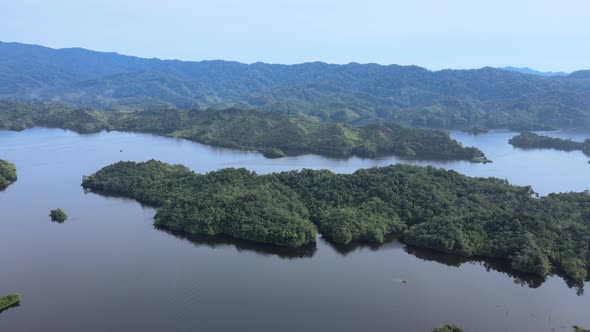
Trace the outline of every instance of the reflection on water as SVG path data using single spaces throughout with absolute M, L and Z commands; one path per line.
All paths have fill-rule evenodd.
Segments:
M 333 243 L 327 240 L 322 237 L 321 239 L 329 246 L 335 251 L 343 256 L 346 256 L 352 253 L 363 250 L 367 249 L 371 251 L 376 251 L 380 250 L 397 248 L 398 250 L 404 246 L 398 241 L 399 237 L 399 234 L 390 234 L 385 236 L 384 243 L 381 244 L 365 242 L 352 242 L 348 244 L 341 244 Z
M 525 287 L 538 288 L 546 281 L 545 277 L 535 275 L 514 270 L 507 260 L 502 259 L 475 257 L 466 257 L 438 252 L 433 250 L 408 246 L 400 242 L 399 234 L 390 234 L 385 239 L 384 243 L 379 244 L 364 242 L 354 242 L 344 245 L 331 242 L 318 235 L 318 241 L 329 247 L 342 256 L 346 256 L 352 253 L 366 249 L 372 251 L 392 249 L 402 249 L 407 253 L 423 261 L 434 262 L 450 267 L 458 268 L 467 263 L 481 264 L 487 271 L 495 271 L 506 275 L 514 280 L 515 284 Z M 261 255 L 273 255 L 285 260 L 312 258 L 317 252 L 316 244 L 295 248 L 291 248 L 232 238 L 224 235 L 213 236 L 188 234 L 167 229 L 163 227 L 153 226 L 158 230 L 169 234 L 179 239 L 185 240 L 198 247 L 203 246 L 214 248 L 234 247 L 238 251 L 251 251 Z M 574 289 L 579 296 L 584 294 L 584 284 L 569 280 L 562 275 L 558 275 L 565 280 L 568 287 Z
M 200 173 L 227 167 L 243 167 L 262 173 L 307 168 L 349 173 L 361 168 L 401 162 L 442 167 L 473 176 L 493 176 L 506 179 L 515 184 L 530 184 L 540 193 L 590 189 L 590 175 L 586 157 L 580 152 L 544 151 L 516 151 L 506 142 L 514 133 L 498 132 L 477 136 L 452 133 L 466 145 L 476 145 L 495 163 L 485 165 L 466 162 L 448 162 L 404 161 L 394 157 L 371 159 L 354 158 L 340 160 L 308 155 L 269 160 L 257 153 L 214 148 L 185 141 L 148 135 L 115 132 L 83 135 L 57 129 L 36 128 L 18 133 L 0 131 L 0 158 L 16 163 L 19 180 L 0 194 L 0 264 L 0 294 L 19 293 L 25 305 L 0 313 L 0 331 L 245 331 L 430 331 L 432 327 L 451 322 L 461 325 L 468 331 L 569 331 L 572 325 L 590 326 L 590 297 L 583 293 L 583 285 L 568 285 L 561 277 L 551 276 L 544 279 L 517 273 L 504 261 L 470 259 L 406 247 L 393 235 L 382 245 L 356 243 L 344 246 L 331 244 L 320 237 L 314 246 L 294 250 L 220 237 L 189 236 L 153 228 L 155 210 L 129 199 L 84 192 L 80 185 L 82 177 L 120 160 L 144 161 L 150 159 L 183 164 Z M 48 211 L 58 206 L 68 212 L 68 222 L 58 226 L 48 221 Z
M 245 240 L 237 239 L 222 235 L 213 236 L 201 235 L 196 235 L 170 230 L 163 227 L 154 226 L 155 229 L 169 234 L 179 239 L 187 241 L 198 247 L 204 246 L 215 249 L 215 248 L 234 247 L 238 252 L 246 251 L 250 251 L 260 255 L 274 255 L 285 260 L 289 260 L 313 257 L 317 249 L 315 244 L 294 248 L 284 247 Z
M 21 303 L 19 302 L 17 303 L 16 303 L 10 306 L 0 310 L 0 314 L 1 314 L 7 311 L 16 309 L 16 308 L 21 306 Z
M 493 271 L 502 273 L 514 279 L 514 282 L 522 286 L 526 286 L 532 288 L 538 288 L 545 282 L 545 278 L 543 277 L 517 271 L 513 270 L 508 261 L 500 259 L 482 258 L 470 258 L 459 256 L 445 254 L 426 249 L 416 248 L 411 246 L 407 246 L 403 248 L 407 253 L 411 254 L 422 260 L 434 262 L 448 266 L 458 268 L 467 263 L 479 263 L 488 271 Z M 583 285 L 577 285 L 582 289 L 583 289 Z

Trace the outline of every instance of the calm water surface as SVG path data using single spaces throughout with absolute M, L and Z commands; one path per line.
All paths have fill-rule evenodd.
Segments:
M 578 191 L 590 189 L 590 166 L 582 153 L 546 150 L 528 151 L 514 149 L 506 142 L 515 133 L 497 132 L 479 136 L 453 132 L 455 139 L 482 149 L 494 163 L 485 165 L 462 162 L 441 163 L 406 161 L 391 157 L 373 160 L 355 158 L 338 160 L 309 155 L 270 160 L 257 153 L 214 148 L 185 141 L 147 135 L 115 132 L 84 135 L 62 130 L 36 128 L 19 133 L 0 131 L 0 157 L 16 164 L 20 180 L 0 194 L 0 293 L 18 292 L 23 300 L 21 306 L 0 313 L 0 331 L 429 331 L 435 326 L 449 322 L 460 324 L 468 331 L 569 331 L 572 324 L 590 326 L 590 297 L 579 288 L 570 288 L 563 279 L 553 276 L 543 281 L 512 273 L 501 261 L 471 261 L 408 248 L 394 239 L 379 247 L 359 246 L 335 247 L 320 239 L 316 246 L 293 251 L 220 238 L 185 237 L 156 229 L 151 225 L 155 211 L 131 200 L 84 193 L 80 185 L 82 177 L 118 160 L 144 161 L 151 158 L 187 165 L 199 173 L 226 167 L 245 167 L 260 173 L 305 168 L 327 168 L 337 172 L 352 172 L 360 168 L 403 162 L 453 169 L 468 175 L 506 178 L 513 184 L 530 185 L 541 194 L 557 191 Z M 71 218 L 64 224 L 51 223 L 48 211 L 57 207 L 65 209 Z M 550 135 L 583 140 L 589 133 L 557 132 Z

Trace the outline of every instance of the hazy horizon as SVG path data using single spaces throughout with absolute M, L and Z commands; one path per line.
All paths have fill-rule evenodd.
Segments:
M 331 0 L 319 1 L 306 0 L 281 2 L 262 0 L 249 1 L 223 0 L 216 3 L 173 0 L 166 2 L 131 0 L 123 4 L 113 0 L 81 2 L 70 0 L 49 2 L 26 0 L 2 4 L 0 12 L 0 40 L 58 48 L 78 47 L 97 51 L 110 52 L 146 58 L 175 59 L 187 61 L 214 60 L 291 64 L 318 61 L 339 64 L 354 62 L 365 63 L 415 65 L 433 70 L 448 69 L 468 69 L 486 67 L 527 67 L 541 71 L 575 71 L 589 68 L 590 44 L 582 41 L 590 39 L 590 27 L 586 22 L 586 14 L 590 9 L 590 4 L 581 0 L 559 2 L 523 0 L 517 3 L 504 0 L 486 4 L 463 0 L 443 2 L 423 0 L 402 3 L 380 0 L 369 0 L 359 4 Z

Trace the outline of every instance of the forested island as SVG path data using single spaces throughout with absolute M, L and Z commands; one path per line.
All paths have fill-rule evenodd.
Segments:
M 302 116 L 291 117 L 280 114 L 251 110 L 230 109 L 220 110 L 184 110 L 170 109 L 146 111 L 105 111 L 87 108 L 72 108 L 56 105 L 42 105 L 17 103 L 4 101 L 0 103 L 0 129 L 19 130 L 35 126 L 54 127 L 68 129 L 83 133 L 92 133 L 104 130 L 113 130 L 151 133 L 186 139 L 206 144 L 239 149 L 256 150 L 269 157 L 277 157 L 307 153 L 336 157 L 349 157 L 354 155 L 364 157 L 373 157 L 381 155 L 392 154 L 407 158 L 413 158 L 437 160 L 443 159 L 466 160 L 477 162 L 487 162 L 483 152 L 476 148 L 463 146 L 444 131 L 431 129 L 407 128 L 392 124 L 370 124 L 358 127 L 339 123 L 325 122 Z
M 49 215 L 52 221 L 60 223 L 64 223 L 68 218 L 68 216 L 66 212 L 62 209 L 60 208 L 55 209 L 51 210 Z
M 0 190 L 4 189 L 17 180 L 17 176 L 16 169 L 15 165 L 5 160 L 0 160 Z
M 432 332 L 463 332 L 464 330 L 460 327 L 453 324 L 447 324 L 440 326 L 432 330 Z
M 20 302 L 20 298 L 18 294 L 11 293 L 6 296 L 0 296 L 0 311 L 2 311 L 19 303 Z
M 152 160 L 144 163 L 120 162 L 106 167 L 83 180 L 82 187 L 95 191 L 126 196 L 148 205 L 158 207 L 154 225 L 191 234 L 224 235 L 282 246 L 297 247 L 315 242 L 317 232 L 334 243 L 345 244 L 353 241 L 382 242 L 387 234 L 400 233 L 405 243 L 446 253 L 472 257 L 492 257 L 507 259 L 515 270 L 543 276 L 557 272 L 579 283 L 587 279 L 590 260 L 590 196 L 589 192 L 551 194 L 539 198 L 530 187 L 510 185 L 507 181 L 493 178 L 474 178 L 438 168 L 397 165 L 358 170 L 352 174 L 335 174 L 326 170 L 302 170 L 261 175 L 242 169 L 224 169 L 204 174 L 196 174 L 185 167 Z
M 553 149 L 565 151 L 573 151 L 578 150 L 582 151 L 585 155 L 590 156 L 590 137 L 583 142 L 579 142 L 568 139 L 556 138 L 537 134 L 530 132 L 524 132 L 511 138 L 508 142 L 513 146 L 524 149 Z

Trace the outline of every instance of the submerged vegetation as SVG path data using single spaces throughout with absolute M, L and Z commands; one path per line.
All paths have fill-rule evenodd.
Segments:
M 56 222 L 61 223 L 65 222 L 68 218 L 68 216 L 65 211 L 60 208 L 52 210 L 51 210 L 49 215 L 52 221 Z
M 177 110 L 171 109 L 148 111 L 103 111 L 85 108 L 77 109 L 53 105 L 47 106 L 6 102 L 0 103 L 0 129 L 19 130 L 35 126 L 56 127 L 87 133 L 109 130 L 144 132 L 182 138 L 206 144 L 231 148 L 261 151 L 264 155 L 274 158 L 289 154 L 313 153 L 326 156 L 341 157 L 357 156 L 370 157 L 386 154 L 393 154 L 408 158 L 474 160 L 485 156 L 479 149 L 472 147 L 464 147 L 444 131 L 428 129 L 405 128 L 391 124 L 373 124 L 357 127 L 344 124 L 323 122 L 307 117 L 289 117 L 284 115 L 253 110 L 228 109 L 224 110 Z
M 579 142 L 568 139 L 556 138 L 537 134 L 530 132 L 525 132 L 513 137 L 509 141 L 509 143 L 516 147 L 526 149 L 553 149 L 565 151 L 570 151 L 581 150 L 585 155 L 590 156 L 590 137 L 583 142 Z
M 120 162 L 106 167 L 83 180 L 83 188 L 132 197 L 143 203 L 158 207 L 155 225 L 192 234 L 223 234 L 238 238 L 284 246 L 295 247 L 314 242 L 317 231 L 332 242 L 343 244 L 358 241 L 381 243 L 387 234 L 401 232 L 403 241 L 411 245 L 468 257 L 492 257 L 507 259 L 515 270 L 543 276 L 558 271 L 577 283 L 587 279 L 590 260 L 590 193 L 553 194 L 537 198 L 530 187 L 514 186 L 501 179 L 467 177 L 456 172 L 429 167 L 398 165 L 359 170 L 352 174 L 335 174 L 329 171 L 302 170 L 261 175 L 242 169 L 225 169 L 205 174 L 196 174 L 184 166 L 167 164 L 153 160 L 144 163 Z
M 17 176 L 16 169 L 15 165 L 5 160 L 0 160 L 0 190 L 4 189 L 17 180 Z
M 20 296 L 17 294 L 12 293 L 5 296 L 1 296 L 0 299 L 0 311 L 4 310 L 17 304 L 20 302 Z

